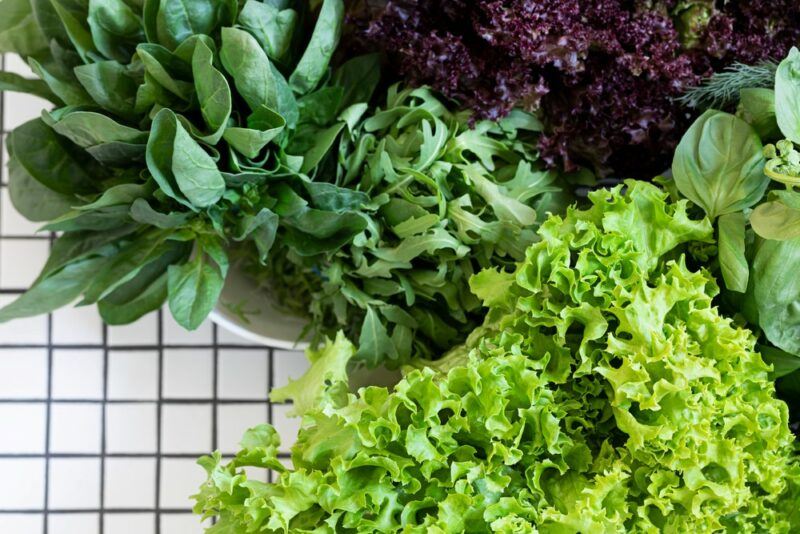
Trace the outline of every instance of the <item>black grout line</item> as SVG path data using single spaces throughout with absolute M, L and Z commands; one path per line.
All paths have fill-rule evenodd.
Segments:
M 1 177 L 4 173 L 6 163 L 5 160 L 5 138 L 4 134 L 0 134 L 0 175 Z M 4 132 L 5 128 L 4 122 L 5 118 L 4 114 L 5 108 L 4 99 L 4 92 L 0 90 L 0 132 Z M 4 54 L 0 54 L 0 71 L 5 71 L 5 58 Z M 0 241 L 0 256 L 2 253 L 2 244 Z M 4 194 L 9 194 L 7 187 Z M 2 212 L 0 209 L 0 220 L 1 222 Z M 0 225 L 0 235 L 2 235 L 2 228 Z
M 155 513 L 154 517 L 155 523 L 155 534 L 160 534 L 161 528 L 161 512 L 160 493 L 162 469 L 161 470 L 162 456 L 162 428 L 163 394 L 164 358 L 163 333 L 163 310 L 159 309 L 157 313 L 157 331 L 158 353 L 157 405 L 156 422 L 156 443 L 155 482 L 154 497 Z
M 272 427 L 274 419 L 273 404 L 269 396 L 274 386 L 274 351 L 272 348 L 268 348 L 267 356 L 268 360 L 267 385 L 267 391 L 268 395 L 267 400 L 267 421 Z M 267 475 L 267 481 L 271 483 L 274 479 L 272 470 L 268 470 Z
M 106 459 L 108 456 L 107 450 L 106 421 L 108 401 L 109 352 L 108 349 L 108 326 L 103 322 L 102 329 L 103 353 L 103 386 L 101 412 L 101 447 L 100 470 L 100 501 L 101 511 L 98 516 L 98 534 L 104 534 L 104 527 L 105 523 L 103 510 L 104 508 Z
M 216 347 L 209 345 L 175 344 L 154 345 L 150 344 L 140 345 L 118 345 L 108 344 L 108 350 L 116 352 L 133 351 L 150 351 L 154 352 L 162 349 L 171 349 L 180 350 L 184 349 L 199 350 L 212 350 Z M 33 344 L 23 344 L 5 343 L 0 345 L 0 349 L 46 349 L 50 347 L 59 350 L 101 350 L 105 347 L 102 343 L 98 344 L 62 344 L 54 343 L 49 345 L 45 343 Z M 262 346 L 227 344 L 219 344 L 216 348 L 224 350 L 239 350 L 262 351 L 266 348 Z M 0 290 L 0 295 L 4 293 Z
M 178 453 L 113 453 L 109 452 L 101 453 L 50 453 L 48 456 L 52 459 L 91 459 L 96 458 L 131 459 L 150 459 L 154 458 L 173 459 L 196 459 L 210 451 L 203 451 Z M 46 457 L 44 453 L 0 453 L 0 459 L 41 459 Z M 276 453 L 278 458 L 287 459 L 291 458 L 291 453 L 287 452 Z
M 211 405 L 215 402 L 222 405 L 244 405 L 257 404 L 261 405 L 265 402 L 265 398 L 247 399 L 218 399 L 214 402 L 213 398 L 201 399 L 191 399 L 165 398 L 160 400 L 154 399 L 109 399 L 105 400 L 99 399 L 82 399 L 60 398 L 52 398 L 52 404 L 155 404 L 160 403 L 166 405 Z M 17 404 L 37 404 L 49 402 L 47 398 L 0 398 L 0 403 Z M 277 402 L 271 404 L 275 405 L 292 405 L 290 401 L 285 402 Z
M 45 513 L 53 515 L 62 515 L 85 514 L 95 513 L 114 514 L 149 514 L 154 513 L 154 509 L 148 508 L 107 508 L 103 509 L 97 508 L 54 509 L 56 510 L 32 509 L 0 509 L 0 514 L 7 514 L 26 515 L 35 514 L 37 515 Z M 190 509 L 170 508 L 162 508 L 161 513 L 172 515 L 192 515 L 193 513 Z
M 45 421 L 46 422 L 45 441 L 45 458 L 44 503 L 43 534 L 48 534 L 49 530 L 49 516 L 48 512 L 49 504 L 50 474 L 50 441 L 51 435 L 50 431 L 51 425 L 53 385 L 53 313 L 47 313 L 47 340 L 48 344 L 47 355 L 47 397 Z M 55 238 L 55 234 L 51 232 L 50 237 L 49 248 L 52 249 L 52 243 Z

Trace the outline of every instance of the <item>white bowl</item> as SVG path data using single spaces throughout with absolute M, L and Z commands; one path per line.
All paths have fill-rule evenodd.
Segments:
M 247 340 L 274 348 L 292 350 L 305 350 L 310 345 L 307 340 L 298 340 L 303 330 L 308 324 L 306 320 L 292 315 L 280 310 L 267 291 L 260 287 L 248 276 L 235 266 L 231 266 L 219 302 L 210 315 L 211 320 L 220 326 Z M 389 370 L 382 366 L 371 370 L 357 365 L 349 374 L 350 389 L 354 392 L 363 386 L 380 386 L 391 387 L 399 381 L 402 375 L 400 370 Z M 237 313 L 237 309 L 244 310 L 246 314 Z
M 308 340 L 300 340 L 301 333 L 307 324 L 307 320 L 292 315 L 279 309 L 275 302 L 263 288 L 259 288 L 256 283 L 233 264 L 229 272 L 220 298 L 215 308 L 210 315 L 210 319 L 218 325 L 247 340 L 274 348 L 290 350 L 305 350 L 308 346 Z

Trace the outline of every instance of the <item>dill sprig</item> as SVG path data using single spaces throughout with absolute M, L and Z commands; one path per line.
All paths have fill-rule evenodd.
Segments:
M 712 108 L 717 109 L 726 109 L 738 101 L 741 88 L 772 87 L 778 65 L 775 61 L 767 60 L 754 65 L 749 65 L 741 63 L 734 63 L 721 72 L 716 73 L 706 79 L 698 86 L 688 89 L 685 94 L 678 98 L 678 102 L 692 109 L 703 110 Z

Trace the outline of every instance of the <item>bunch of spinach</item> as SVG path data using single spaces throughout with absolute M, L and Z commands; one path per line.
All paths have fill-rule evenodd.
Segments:
M 478 270 L 493 266 L 513 268 L 536 238 L 535 227 L 548 211 L 561 212 L 570 201 L 555 171 L 546 171 L 533 148 L 542 126 L 534 116 L 518 110 L 498 122 L 484 121 L 471 125 L 468 113 L 451 113 L 442 101 L 425 88 L 405 89 L 390 87 L 384 107 L 356 122 L 356 112 L 323 134 L 333 136 L 343 132 L 329 158 L 320 163 L 320 170 L 335 184 L 317 184 L 304 199 L 289 191 L 280 201 L 301 207 L 307 201 L 333 209 L 336 202 L 354 213 L 333 226 L 318 224 L 323 241 L 299 238 L 292 229 L 279 239 L 285 261 L 279 268 L 263 269 L 252 248 L 249 272 L 271 291 L 281 291 L 283 304 L 296 306 L 310 316 L 317 341 L 341 329 L 360 346 L 357 359 L 370 366 L 382 363 L 393 366 L 407 362 L 413 355 L 430 358 L 462 341 L 482 320 L 481 302 L 469 291 L 468 279 Z M 335 186 L 349 189 L 349 198 L 330 194 Z M 330 247 L 330 240 L 335 237 L 340 247 Z M 360 232 L 353 237 L 350 226 Z
M 27 91 L 50 99 L 56 108 L 14 130 L 8 138 L 10 196 L 17 210 L 32 221 L 45 222 L 44 230 L 60 233 L 47 263 L 32 288 L 0 312 L 0 321 L 48 312 L 83 296 L 81 304 L 97 304 L 102 317 L 111 324 L 128 323 L 168 302 L 175 319 L 186 328 L 196 328 L 216 304 L 229 266 L 229 243 L 247 243 L 266 264 L 279 230 L 291 237 L 283 246 L 332 250 L 364 230 L 366 222 L 342 208 L 353 202 L 353 192 L 312 178 L 341 130 L 363 111 L 379 78 L 376 56 L 355 57 L 332 71 L 330 65 L 340 37 L 344 14 L 344 1 L 237 0 L 1 0 L 0 52 L 16 52 L 25 58 L 39 80 L 2 73 L 0 89 Z M 312 207 L 304 198 L 322 199 Z
M 800 140 L 800 51 L 793 49 L 776 70 L 774 88 L 745 88 L 741 90 L 736 116 L 711 109 L 701 116 L 688 131 L 678 146 L 673 163 L 674 192 L 691 200 L 716 222 L 717 233 L 716 254 L 712 250 L 710 268 L 719 270 L 725 283 L 722 305 L 748 322 L 750 327 L 760 332 L 760 348 L 766 360 L 774 365 L 773 376 L 778 379 L 778 389 L 793 409 L 795 419 L 800 419 L 800 276 L 796 273 L 800 262 L 800 192 L 796 188 L 800 183 L 800 153 L 795 149 Z M 708 260 L 708 247 L 697 247 L 698 258 Z

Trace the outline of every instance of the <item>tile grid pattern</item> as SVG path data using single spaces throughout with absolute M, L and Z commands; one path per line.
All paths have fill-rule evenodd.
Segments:
M 0 490 L 0 532 L 11 534 L 184 534 L 202 531 L 202 526 L 192 514 L 190 496 L 204 479 L 204 471 L 194 463 L 198 456 L 219 448 L 227 456 L 234 453 L 244 429 L 265 421 L 273 423 L 284 438 L 282 458 L 286 459 L 299 422 L 286 416 L 289 406 L 269 403 L 267 390 L 301 374 L 307 365 L 299 353 L 273 350 L 251 344 L 209 323 L 192 333 L 182 331 L 164 309 L 128 327 L 104 326 L 92 307 L 56 311 L 51 315 L 0 325 L 0 471 L 5 475 Z M 35 234 L 36 226 L 16 214 L 10 201 L 6 175 L 5 134 L 20 123 L 37 116 L 46 103 L 26 95 L 0 94 L 0 169 L 0 304 L 6 304 L 30 285 L 46 258 L 53 236 Z M 19 59 L 0 56 L 0 67 L 31 76 Z

